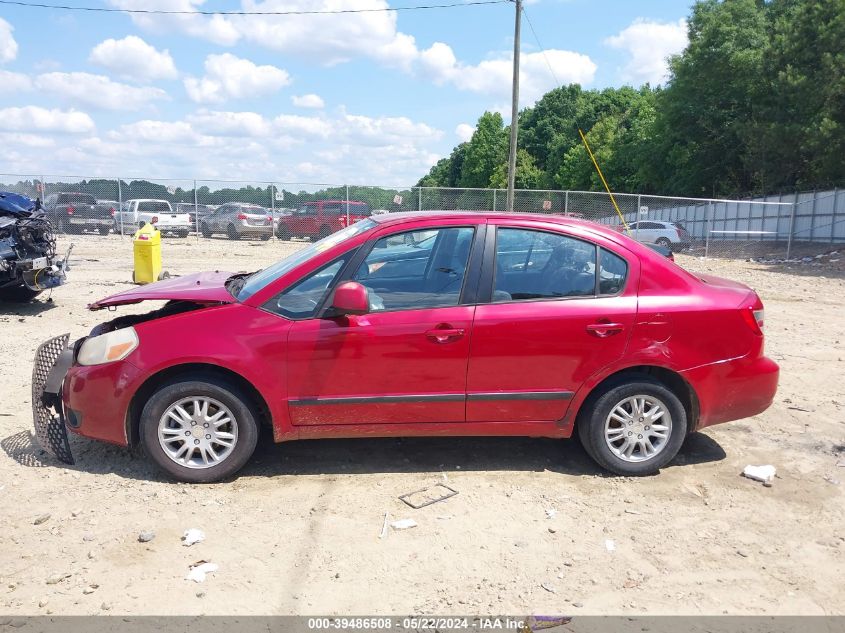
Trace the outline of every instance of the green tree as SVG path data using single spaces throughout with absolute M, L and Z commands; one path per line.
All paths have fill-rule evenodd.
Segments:
M 545 178 L 543 171 L 536 166 L 534 158 L 529 154 L 527 150 L 519 148 L 517 152 L 515 183 L 515 189 L 536 189 L 541 188 Z M 507 187 L 508 169 L 507 163 L 501 163 L 494 171 L 488 184 L 489 187 L 502 189 Z
M 474 133 L 471 139 L 467 144 L 460 172 L 459 187 L 487 187 L 497 166 L 506 160 L 509 143 L 508 134 L 505 128 L 500 113 L 485 112 L 479 119 Z

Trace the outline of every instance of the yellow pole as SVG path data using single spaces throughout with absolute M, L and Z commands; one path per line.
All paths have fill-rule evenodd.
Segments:
M 609 196 L 625 230 L 628 230 L 628 226 L 607 183 L 595 158 L 591 150 L 584 134 L 579 127 L 579 133 L 583 143 Z

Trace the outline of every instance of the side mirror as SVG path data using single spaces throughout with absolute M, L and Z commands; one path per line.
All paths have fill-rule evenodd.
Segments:
M 332 305 L 335 314 L 340 315 L 355 315 L 366 314 L 369 310 L 369 298 L 367 289 L 358 282 L 350 281 L 339 284 L 335 290 Z

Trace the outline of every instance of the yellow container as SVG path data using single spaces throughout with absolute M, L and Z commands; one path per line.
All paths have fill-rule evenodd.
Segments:
M 136 231 L 133 237 L 134 264 L 133 281 L 139 284 L 151 283 L 158 280 L 162 270 L 161 249 L 161 239 L 160 232 L 147 222 L 143 227 Z

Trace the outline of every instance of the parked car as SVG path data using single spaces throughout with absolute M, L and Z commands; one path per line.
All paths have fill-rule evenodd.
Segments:
M 691 239 L 684 226 L 677 222 L 652 221 L 648 220 L 629 223 L 626 231 L 622 226 L 622 232 L 631 237 L 640 241 L 655 243 L 670 248 L 674 251 L 688 249 L 691 245 Z
M 291 208 L 276 208 L 272 209 L 267 209 L 267 212 L 272 216 L 273 220 L 273 231 L 275 235 L 277 229 L 279 220 L 280 218 L 290 216 L 295 210 Z
M 143 445 L 151 459 L 176 480 L 213 482 L 234 474 L 251 458 L 262 424 L 271 427 L 275 441 L 333 437 L 511 435 L 564 438 L 576 433 L 590 456 L 605 469 L 624 475 L 652 474 L 672 460 L 688 433 L 712 425 L 759 414 L 771 404 L 777 388 L 778 366 L 764 355 L 763 305 L 756 293 L 742 284 L 708 275 L 694 276 L 638 242 L 598 224 L 548 215 L 453 212 L 381 214 L 358 222 L 254 274 L 196 273 L 127 290 L 90 304 L 94 311 L 148 300 L 169 302 L 152 312 L 125 315 L 98 325 L 91 334 L 67 346 L 67 336 L 44 342 L 35 357 L 46 378 L 33 385 L 36 431 L 45 449 L 72 461 L 66 431 L 124 446 Z M 425 252 L 424 261 L 413 266 L 393 265 L 415 250 Z
M 72 246 L 68 250 L 63 259 L 57 257 L 55 236 L 52 225 L 44 213 L 39 199 L 34 200 L 22 195 L 11 192 L 0 191 L 0 301 L 26 302 L 33 299 L 45 290 L 64 284 L 66 278 L 67 262 Z
M 99 204 L 93 195 L 79 192 L 61 192 L 48 195 L 45 199 L 43 205 L 46 215 L 58 232 L 68 234 L 79 234 L 86 230 L 95 230 L 104 235 L 109 233 L 113 224 L 113 216 L 109 207 Z
M 168 201 L 152 199 L 133 199 L 125 202 L 114 218 L 114 229 L 116 233 L 132 234 L 144 223 L 149 223 L 156 227 L 163 235 L 171 235 L 183 238 L 187 237 L 192 228 L 188 214 L 175 212 Z
M 672 249 L 661 244 L 652 243 L 648 242 L 643 242 L 644 245 L 672 261 L 674 261 L 674 255 Z
M 267 240 L 273 235 L 273 219 L 264 207 L 245 203 L 235 202 L 222 205 L 210 214 L 200 220 L 200 231 L 204 237 L 208 238 L 215 234 L 225 234 L 229 239 L 236 240 L 245 236 Z
M 320 239 L 340 230 L 353 223 L 372 215 L 371 207 L 366 203 L 356 201 L 330 200 L 322 200 L 304 203 L 289 216 L 279 220 L 276 232 L 277 237 L 283 240 L 288 240 L 294 237 L 303 237 L 311 239 Z
M 198 220 L 211 214 L 214 210 L 211 206 L 201 204 L 195 205 L 192 203 L 176 203 L 176 213 L 187 213 L 192 227 L 192 232 L 198 225 Z

